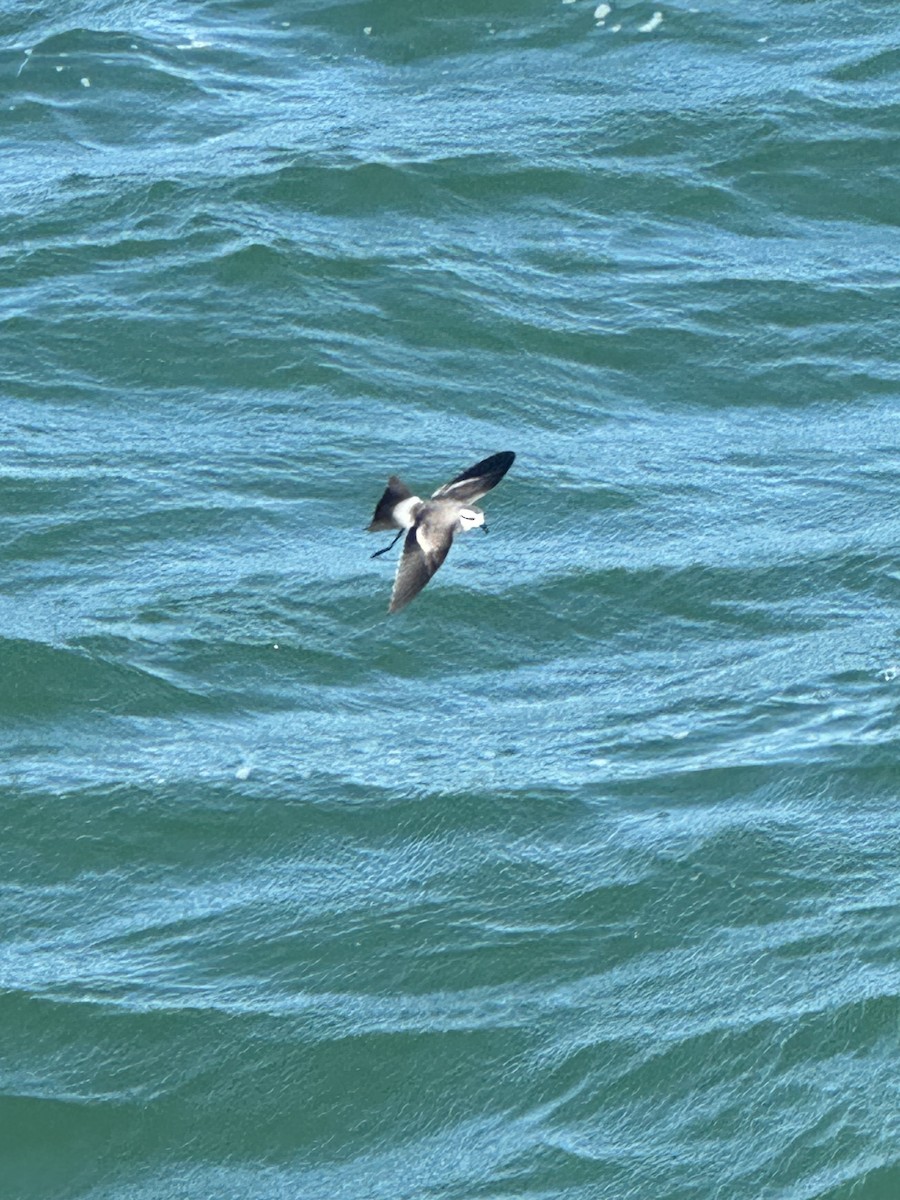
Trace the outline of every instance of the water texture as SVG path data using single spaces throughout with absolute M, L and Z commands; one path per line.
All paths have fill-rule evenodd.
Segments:
M 4 1200 L 648 1200 L 894 1200 L 900 1192 L 900 966 L 900 559 L 900 34 L 888 0 L 678 4 L 535 1 L 0 2 L 0 1194 Z M 486 504 L 491 533 L 461 536 L 438 575 L 407 610 L 386 616 L 395 562 L 363 528 L 391 471 L 425 494 L 484 455 L 511 448 L 518 459 Z

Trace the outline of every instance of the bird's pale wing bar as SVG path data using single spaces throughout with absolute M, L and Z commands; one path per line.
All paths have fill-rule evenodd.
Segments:
M 496 486 L 510 468 L 515 458 L 515 452 L 508 451 L 497 453 L 477 463 L 440 488 L 433 494 L 433 498 L 453 499 L 463 504 L 472 503 Z
M 418 522 L 407 533 L 402 554 L 399 561 L 389 608 L 390 613 L 396 612 L 410 602 L 425 586 L 446 558 L 453 539 L 453 526 L 446 524 L 434 527 Z

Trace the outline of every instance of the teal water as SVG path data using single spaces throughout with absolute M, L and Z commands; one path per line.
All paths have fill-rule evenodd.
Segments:
M 893 2 L 614 4 L 600 25 L 585 0 L 392 2 L 0 3 L 0 529 L 0 1197 L 4 1200 L 500 1200 L 894 1200 L 900 1192 L 900 765 L 900 367 L 900 41 Z M 518 461 L 486 503 L 491 534 L 461 537 L 440 572 L 408 610 L 386 617 L 394 564 L 362 530 L 391 471 L 426 493 L 480 457 L 509 447 Z

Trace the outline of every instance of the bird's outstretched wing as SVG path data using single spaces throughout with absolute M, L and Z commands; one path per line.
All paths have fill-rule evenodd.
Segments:
M 393 513 L 397 504 L 412 496 L 412 492 L 398 476 L 392 475 L 389 479 L 385 490 L 377 505 L 371 522 L 367 527 L 368 531 L 373 532 L 397 528 L 399 524 L 393 520 Z
M 445 498 L 455 500 L 462 504 L 473 503 L 499 483 L 514 461 L 516 453 L 509 451 L 497 453 L 477 463 L 440 488 L 433 494 L 433 498 Z
M 406 535 L 403 552 L 399 561 L 389 608 L 390 613 L 396 612 L 407 604 L 422 590 L 444 561 L 452 543 L 455 520 L 426 519 L 416 522 Z

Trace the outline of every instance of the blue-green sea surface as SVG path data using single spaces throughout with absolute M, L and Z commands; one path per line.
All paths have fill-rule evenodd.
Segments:
M 0 1198 L 10 1200 L 894 1200 L 900 1193 L 900 274 L 900 32 L 889 0 L 622 2 L 540 0 L 0 1 Z M 403 613 L 387 616 L 396 554 L 368 557 L 388 539 L 362 531 L 391 472 L 425 495 L 478 459 L 511 448 L 518 459 L 485 504 L 491 533 L 460 536 L 437 576 Z

